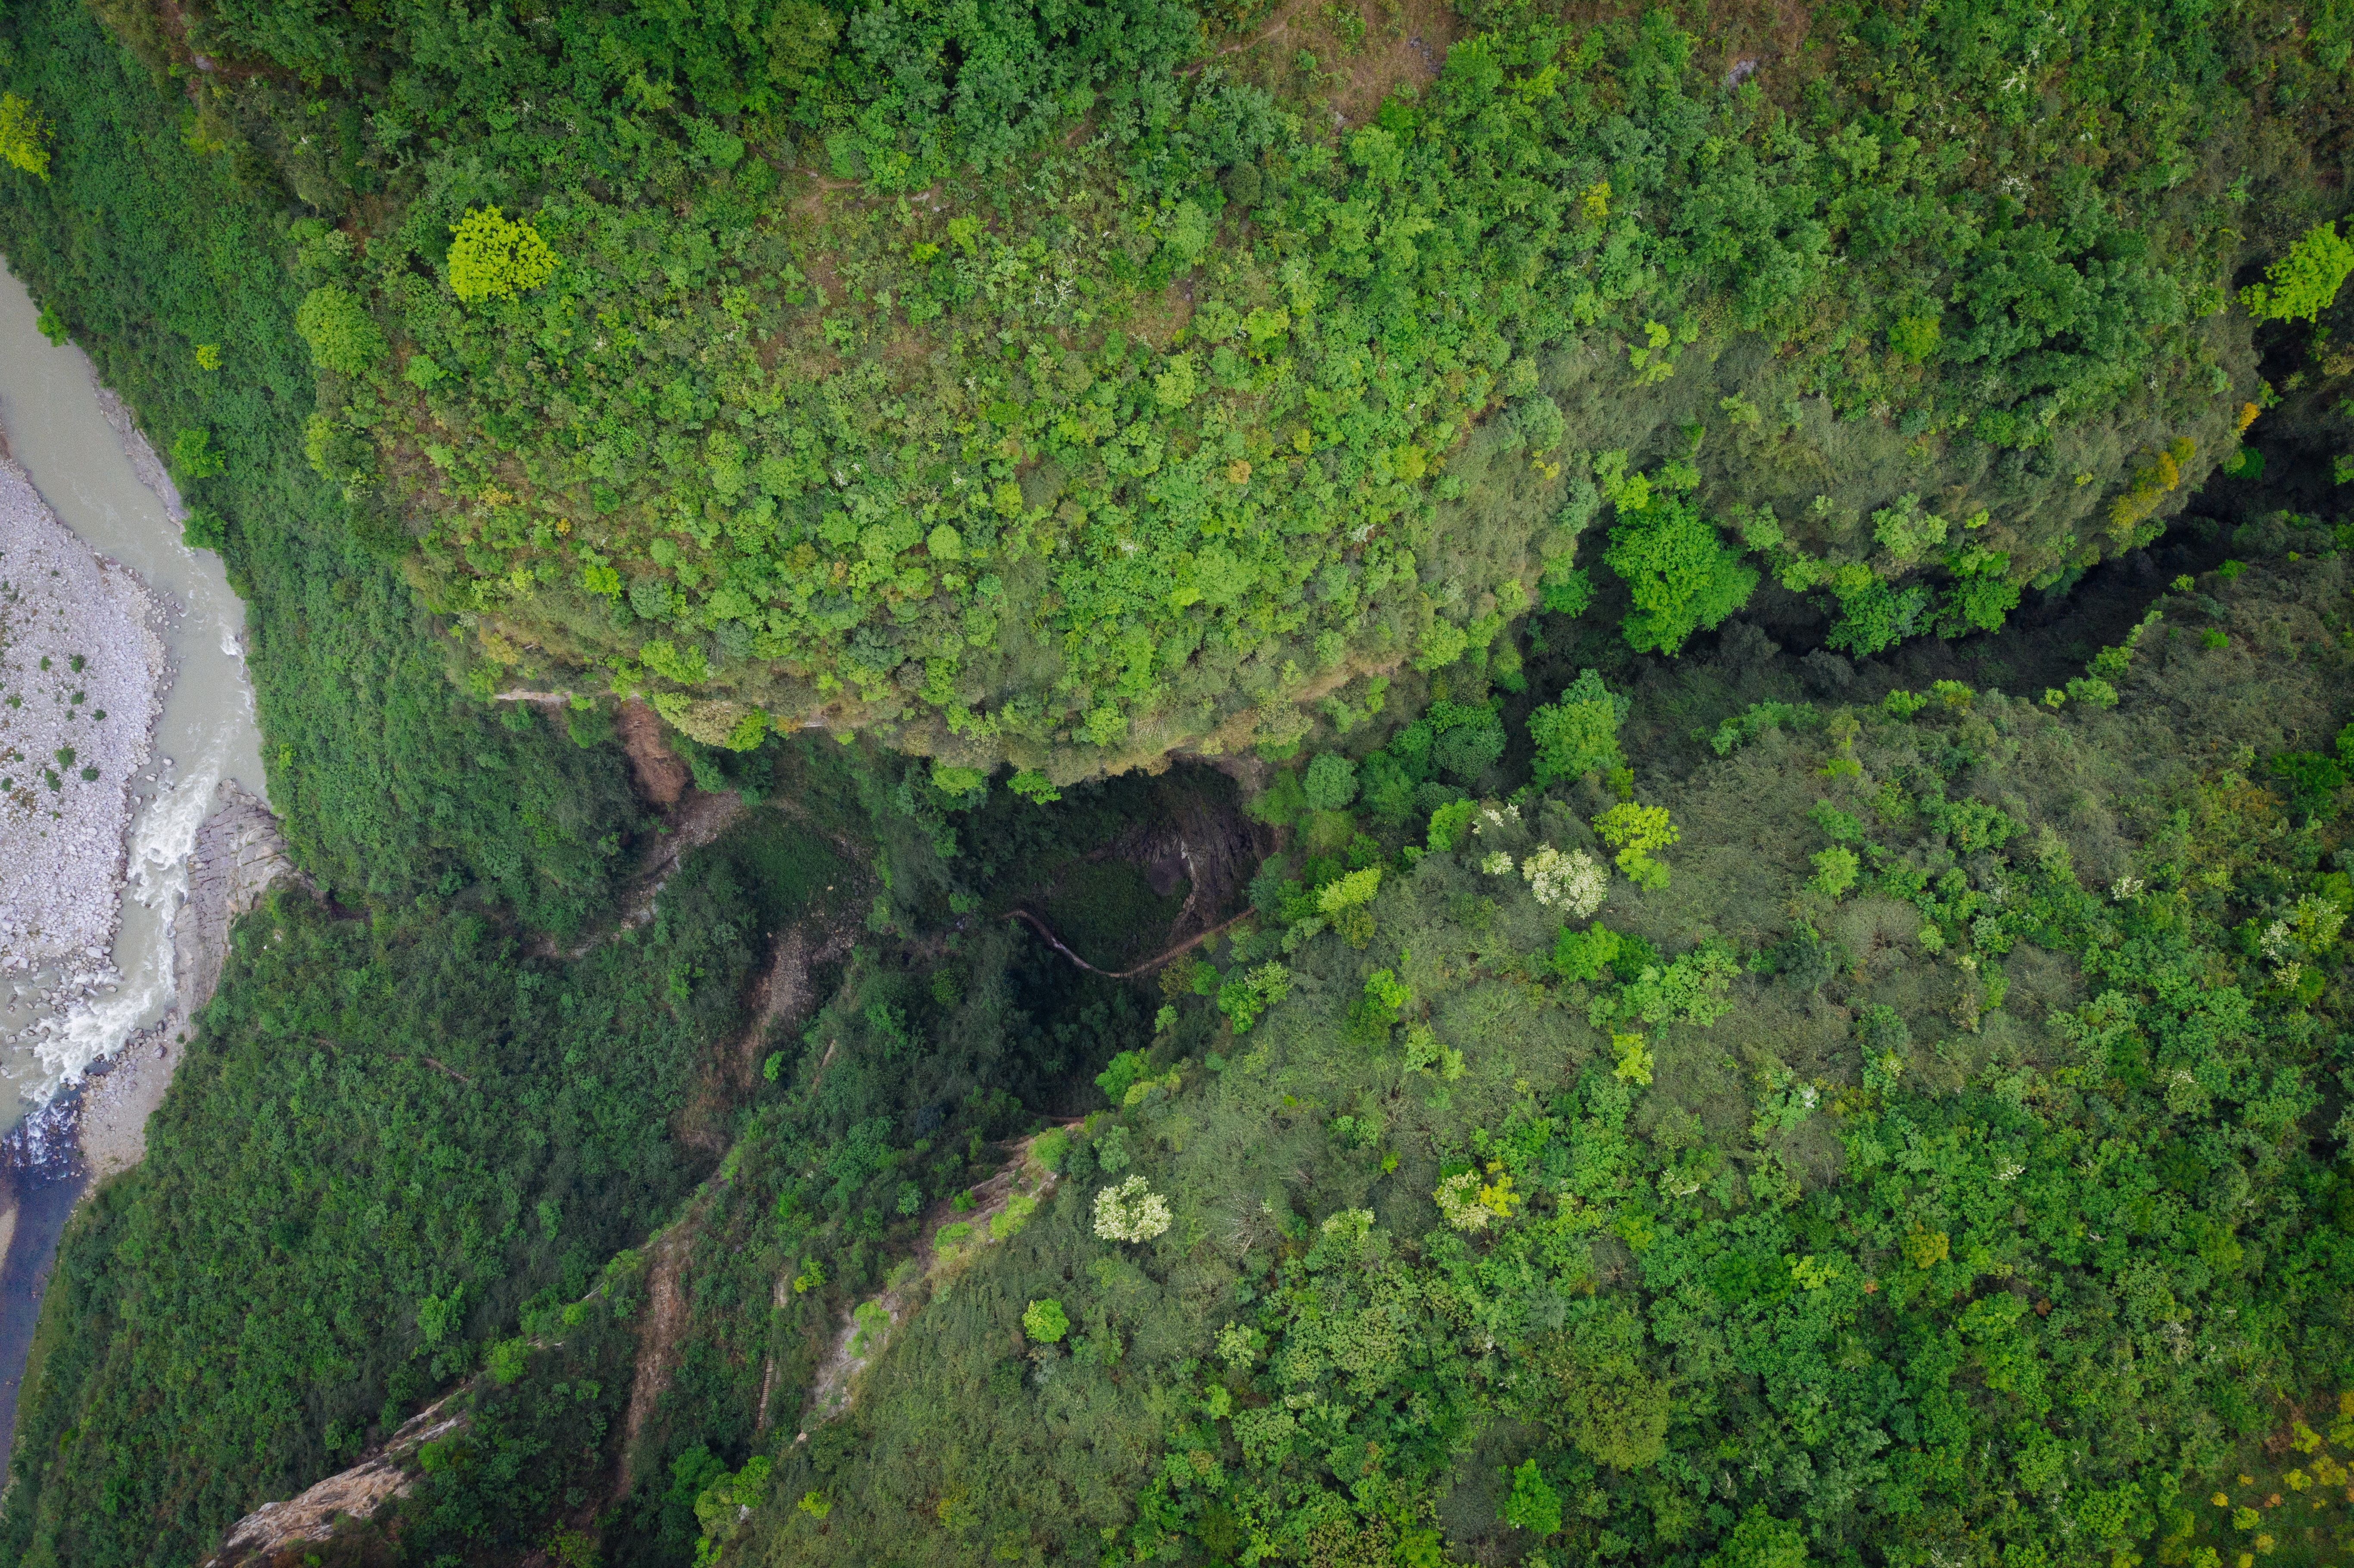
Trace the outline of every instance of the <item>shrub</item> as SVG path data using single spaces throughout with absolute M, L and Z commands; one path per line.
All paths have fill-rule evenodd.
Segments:
M 1457 720 L 1438 734 L 1430 751 L 1433 763 L 1442 771 L 1468 785 L 1473 783 L 1503 755 L 1507 741 L 1501 722 L 1490 710 L 1458 708 Z
M 1308 806 L 1318 810 L 1337 811 L 1347 807 L 1358 797 L 1357 766 L 1345 757 L 1327 753 L 1315 758 L 1306 771 L 1303 786 Z
M 513 302 L 520 291 L 540 287 L 553 277 L 556 268 L 555 254 L 529 223 L 506 219 L 498 206 L 468 210 L 451 229 L 453 238 L 448 253 L 448 276 L 452 291 L 462 302 L 476 303 L 495 297 Z
M 1298 775 L 1286 771 L 1277 775 L 1267 789 L 1253 798 L 1245 807 L 1246 814 L 1271 826 L 1279 827 L 1291 825 L 1310 806 L 1305 788 Z
M 1017 1192 L 1009 1197 L 1003 1209 L 990 1219 L 988 1234 L 991 1242 L 1002 1242 L 1018 1233 L 1029 1221 L 1037 1209 L 1038 1200 L 1034 1194 Z
M 2347 771 L 2338 761 L 2317 753 L 2284 753 L 2271 759 L 2268 771 L 2287 787 L 2292 809 L 2306 821 L 2325 813 L 2349 779 Z
M 1070 1325 L 1065 1308 L 1056 1298 L 1031 1301 L 1021 1315 L 1024 1336 L 1033 1342 L 1044 1344 L 1059 1342 L 1067 1335 Z
M 1894 1087 L 1904 1066 L 1911 1038 L 1907 1027 L 1893 1008 L 1877 1002 L 1866 1008 L 1859 1021 L 1858 1033 L 1861 1047 L 1863 1085 L 1866 1089 L 1882 1093 Z
M 1036 1136 L 1032 1144 L 1032 1154 L 1047 1171 L 1059 1173 L 1067 1157 L 1070 1144 L 1068 1134 L 1062 1128 L 1051 1128 Z
M 1726 719 L 1708 737 L 1712 749 L 1720 757 L 1726 756 L 1740 746 L 1771 730 L 1787 727 L 1795 730 L 1819 723 L 1819 716 L 1812 706 L 1771 701 L 1752 705 L 1741 714 Z
M 1375 752 L 1365 759 L 1360 770 L 1360 799 L 1363 809 L 1377 821 L 1393 828 L 1403 827 L 1414 815 L 1416 780 L 1397 758 L 1385 750 Z
M 183 526 L 183 544 L 191 550 L 207 549 L 219 552 L 227 543 L 227 528 L 225 520 L 217 514 L 200 508 L 191 508 Z
M 315 410 L 305 421 L 303 446 L 305 459 L 315 472 L 332 482 L 346 485 L 365 476 L 371 469 L 374 453 L 365 438 L 323 412 Z

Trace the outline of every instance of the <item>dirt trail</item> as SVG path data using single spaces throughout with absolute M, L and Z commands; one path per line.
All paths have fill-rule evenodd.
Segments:
M 688 1315 L 681 1280 L 692 1238 L 703 1204 L 698 1202 L 694 1213 L 663 1234 L 652 1249 L 647 1282 L 648 1303 L 640 1325 L 635 1372 L 620 1452 L 614 1495 L 625 1495 L 629 1488 L 641 1442 L 662 1393 L 667 1388 L 678 1360 L 678 1344 Z
M 1172 959 L 1202 944 L 1251 916 L 1255 911 L 1247 908 L 1214 927 L 1186 940 L 1138 966 L 1120 971 L 1105 971 L 1089 963 L 1069 948 L 1035 916 L 1022 910 L 1011 911 L 1006 917 L 1024 921 L 1037 930 L 1052 946 L 1082 969 L 1115 980 L 1134 978 L 1152 971 Z

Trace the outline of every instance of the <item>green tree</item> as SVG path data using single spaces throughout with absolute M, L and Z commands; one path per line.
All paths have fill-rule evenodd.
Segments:
M 1438 733 L 1431 747 L 1431 760 L 1443 771 L 1466 785 L 1473 783 L 1502 756 L 1508 743 L 1501 722 L 1489 707 L 1443 703 L 1434 705 L 1431 715 Z
M 2320 311 L 2330 306 L 2349 273 L 2354 273 L 2354 243 L 2338 237 L 2334 220 L 2315 226 L 2292 245 L 2287 254 L 2272 263 L 2261 282 L 2245 287 L 2239 297 L 2257 320 L 2316 320 Z
M 1596 981 L 1618 956 L 1621 945 L 1619 935 L 1596 923 L 1578 931 L 1564 927 L 1559 933 L 1552 957 L 1553 967 L 1565 980 L 1576 984 Z
M 1332 754 L 1323 754 L 1314 758 L 1306 771 L 1304 781 L 1305 795 L 1310 807 L 1318 810 L 1338 810 L 1346 808 L 1356 799 L 1358 789 L 1355 764 L 1346 758 Z
M 1745 602 L 1760 579 L 1758 572 L 1743 562 L 1739 552 L 1727 546 L 1696 503 L 1652 490 L 1638 511 L 1622 512 L 1603 560 L 1628 584 L 1635 604 L 1621 625 L 1634 650 L 1675 654 L 1696 630 L 1713 629 Z
M 1737 1524 L 1722 1551 L 1706 1559 L 1702 1568 L 1805 1568 L 1809 1561 L 1799 1525 L 1773 1517 L 1760 1504 L 1752 1506 Z
M 1853 852 L 1840 845 L 1834 845 L 1814 854 L 1810 859 L 1816 873 L 1808 885 L 1824 896 L 1836 899 L 1850 888 L 1856 882 L 1860 868 L 1858 860 Z
M 1025 1337 L 1034 1343 L 1058 1343 L 1066 1336 L 1070 1324 L 1066 1311 L 1059 1299 L 1046 1298 L 1030 1302 L 1021 1316 Z
M 1631 705 L 1631 698 L 1609 691 L 1596 670 L 1587 668 L 1561 694 L 1557 700 L 1531 713 L 1526 723 L 1536 749 L 1535 781 L 1541 789 L 1559 779 L 1609 770 L 1625 764 L 1617 733 Z
M 170 446 L 170 465 L 175 476 L 186 482 L 216 477 L 224 471 L 225 465 L 219 453 L 211 447 L 210 431 L 200 428 L 180 429 Z
M 1640 1363 L 1643 1325 L 1629 1310 L 1614 1303 L 1542 1341 L 1534 1348 L 1533 1361 L 1551 1379 L 1541 1414 L 1587 1457 L 1619 1470 L 1643 1469 L 1663 1456 L 1672 1398 L 1668 1383 L 1650 1374 Z

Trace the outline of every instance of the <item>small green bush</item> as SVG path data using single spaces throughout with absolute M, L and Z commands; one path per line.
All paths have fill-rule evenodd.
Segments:
M 1303 786 L 1308 805 L 1318 811 L 1338 811 L 1349 806 L 1358 797 L 1357 766 L 1345 757 L 1325 753 L 1315 758 L 1306 771 Z
M 1860 868 L 1858 859 L 1852 851 L 1841 845 L 1835 845 L 1817 853 L 1810 858 L 1816 873 L 1809 882 L 1809 887 L 1827 897 L 1836 899 L 1850 889 L 1856 882 Z
M 1624 764 L 1617 733 L 1631 706 L 1630 697 L 1609 691 L 1596 670 L 1587 668 L 1551 704 L 1531 712 L 1526 724 L 1536 751 L 1535 781 L 1541 789 L 1561 779 L 1607 771 Z
M 1051 1298 L 1030 1301 L 1021 1316 L 1024 1336 L 1034 1343 L 1047 1344 L 1059 1342 L 1066 1337 L 1070 1325 L 1066 1310 L 1058 1299 Z

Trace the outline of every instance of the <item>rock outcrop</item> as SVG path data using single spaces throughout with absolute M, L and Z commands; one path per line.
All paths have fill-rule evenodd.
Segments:
M 128 1168 L 143 1157 L 145 1121 L 161 1098 L 183 1054 L 192 1021 L 216 992 L 226 959 L 230 927 L 280 882 L 301 880 L 274 817 L 263 802 L 229 779 L 218 786 L 216 808 L 197 832 L 186 900 L 174 917 L 175 1003 L 165 1019 L 124 1044 L 116 1067 L 95 1080 L 80 1106 L 80 1139 L 85 1161 L 97 1179 Z
M 403 1425 L 383 1448 L 352 1467 L 321 1480 L 289 1500 L 265 1504 L 233 1525 L 218 1552 L 202 1568 L 258 1568 L 292 1546 L 327 1540 L 339 1518 L 366 1520 L 414 1488 L 417 1471 L 408 1465 L 424 1444 L 461 1432 L 472 1419 L 472 1408 L 463 1391 L 437 1402 Z
M 260 799 L 226 779 L 217 789 L 218 806 L 199 831 L 187 900 L 175 920 L 175 975 L 180 1014 L 190 1018 L 214 995 L 227 955 L 228 932 L 236 919 L 253 909 L 277 882 L 299 876 L 275 817 Z

